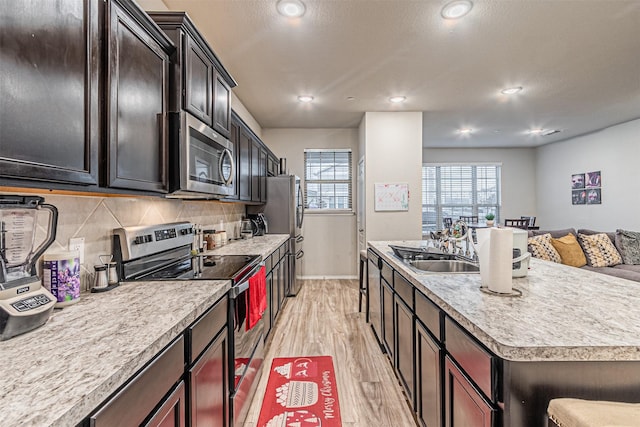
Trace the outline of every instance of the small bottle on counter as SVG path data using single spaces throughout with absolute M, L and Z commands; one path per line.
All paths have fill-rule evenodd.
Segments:
M 216 244 L 215 243 L 215 237 L 216 230 L 210 229 L 206 229 L 208 230 L 203 230 L 204 238 L 205 241 L 209 250 L 215 248 Z

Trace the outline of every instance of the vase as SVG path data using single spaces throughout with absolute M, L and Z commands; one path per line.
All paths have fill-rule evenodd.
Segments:
M 487 227 L 493 227 L 494 225 L 494 220 L 486 220 L 486 223 Z

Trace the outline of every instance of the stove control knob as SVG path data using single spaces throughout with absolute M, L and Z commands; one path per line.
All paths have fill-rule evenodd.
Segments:
M 139 244 L 144 243 L 144 236 L 136 236 L 134 240 L 133 239 L 133 244 Z

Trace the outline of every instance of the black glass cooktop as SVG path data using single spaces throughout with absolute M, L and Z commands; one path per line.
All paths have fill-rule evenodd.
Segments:
M 138 279 L 140 280 L 232 280 L 236 282 L 242 279 L 246 275 L 254 269 L 252 268 L 261 261 L 261 255 L 212 255 L 212 256 L 202 256 L 202 269 L 197 268 L 198 257 L 188 258 L 145 276 Z

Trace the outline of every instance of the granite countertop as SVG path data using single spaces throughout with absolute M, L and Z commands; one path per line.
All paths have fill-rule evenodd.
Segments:
M 521 297 L 508 297 L 490 295 L 480 291 L 481 280 L 479 274 L 448 274 L 418 273 L 394 255 L 388 245 L 415 246 L 425 245 L 425 241 L 377 241 L 368 244 L 372 248 L 427 296 L 498 356 L 511 361 L 608 360 L 640 360 L 640 283 L 537 259 L 532 259 L 527 277 L 513 279 L 513 286 L 523 292 Z
M 72 426 L 78 424 L 119 387 L 200 315 L 228 291 L 230 281 L 203 281 L 128 282 L 108 292 L 83 294 L 78 302 L 61 310 L 55 310 L 47 323 L 40 328 L 0 343 L 0 426 Z
M 268 234 L 261 236 L 256 236 L 250 239 L 233 240 L 229 243 L 223 246 L 217 247 L 211 250 L 204 252 L 204 255 L 210 254 L 213 255 L 261 255 L 263 259 L 267 257 L 281 245 L 291 237 L 286 234 Z

